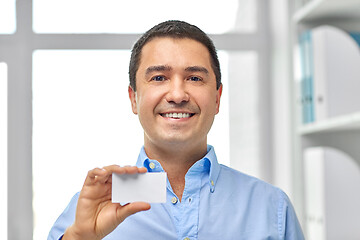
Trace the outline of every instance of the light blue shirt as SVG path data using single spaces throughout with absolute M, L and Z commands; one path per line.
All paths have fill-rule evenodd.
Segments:
M 121 240 L 152 239 L 161 240 L 209 240 L 213 239 L 226 240 L 230 239 L 249 240 L 265 240 L 275 239 L 302 240 L 304 237 L 293 207 L 285 193 L 279 189 L 256 178 L 247 175 L 218 163 L 213 147 L 209 145 L 207 155 L 202 159 L 198 161 L 190 168 L 185 177 L 185 186 L 181 202 L 174 193 L 168 180 L 167 183 L 167 202 L 163 204 L 152 204 L 149 211 L 140 212 L 129 217 L 104 239 Z M 67 207 L 57 220 L 50 232 L 48 240 L 60 239 L 67 227 L 74 222 L 76 206 L 79 194 L 76 194 Z M 149 172 L 157 172 L 164 171 L 159 162 L 148 158 L 143 147 L 138 158 L 137 167 L 145 166 Z

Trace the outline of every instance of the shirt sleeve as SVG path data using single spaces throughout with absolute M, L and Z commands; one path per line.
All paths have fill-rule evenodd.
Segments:
M 76 208 L 79 195 L 79 193 L 76 193 L 66 208 L 56 221 L 50 231 L 47 239 L 50 240 L 61 240 L 64 233 L 67 228 L 72 225 L 75 219 Z
M 279 205 L 278 218 L 279 222 L 278 223 L 280 239 L 291 240 L 303 240 L 305 239 L 299 222 L 294 209 L 287 195 L 283 192 L 280 193 L 282 193 L 280 199 Z

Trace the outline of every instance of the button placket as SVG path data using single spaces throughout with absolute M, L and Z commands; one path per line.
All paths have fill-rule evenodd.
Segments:
M 213 180 L 211 180 L 210 183 L 211 187 L 210 185 L 210 192 L 213 193 L 215 188 L 215 184 Z

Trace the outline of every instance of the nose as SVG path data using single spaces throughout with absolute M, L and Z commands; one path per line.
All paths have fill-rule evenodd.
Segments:
M 177 79 L 170 80 L 169 88 L 166 97 L 167 102 L 170 102 L 178 104 L 189 101 L 189 95 L 186 88 L 186 84 L 185 81 L 179 78 Z

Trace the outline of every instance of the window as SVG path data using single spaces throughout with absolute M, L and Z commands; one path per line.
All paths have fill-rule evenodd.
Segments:
M 7 154 L 7 80 L 8 82 L 7 73 L 7 65 L 4 63 L 0 63 L 0 190 L 1 194 L 0 203 L 0 229 L 1 239 L 7 239 L 7 188 L 8 184 L 7 177 L 7 163 L 8 159 Z
M 15 12 L 15 8 L 16 4 L 15 5 L 15 0 L 1 0 L 0 3 L 0 34 L 11 34 L 15 32 L 16 28 Z
M 229 0 L 225 3 L 217 0 L 184 0 L 180 1 L 170 0 L 154 0 L 150 1 L 136 0 L 129 1 L 107 0 L 92 0 L 94 1 L 80 0 L 75 1 L 69 0 L 33 0 L 33 28 L 36 33 L 142 33 L 156 24 L 165 20 L 174 19 L 185 20 L 198 26 L 207 33 L 215 33 L 219 34 L 229 32 L 239 32 L 246 33 L 256 31 L 256 1 L 250 0 Z

